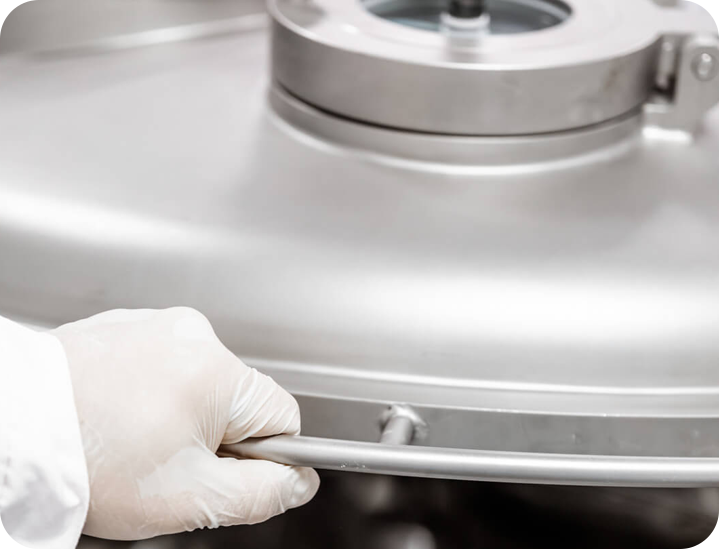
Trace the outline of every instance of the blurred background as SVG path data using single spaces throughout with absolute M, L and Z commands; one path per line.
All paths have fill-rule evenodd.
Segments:
M 80 549 L 216 549 L 234 547 L 245 549 L 307 549 L 330 548 L 355 549 L 575 549 L 676 549 L 692 547 L 704 541 L 714 529 L 719 511 L 719 490 L 660 490 L 589 488 L 511 485 L 390 477 L 321 471 L 322 485 L 315 499 L 307 505 L 259 525 L 196 532 L 131 543 L 111 542 L 89 538 L 81 540 Z

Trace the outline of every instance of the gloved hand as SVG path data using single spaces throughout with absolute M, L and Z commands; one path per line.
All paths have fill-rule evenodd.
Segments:
M 234 443 L 250 437 L 300 433 L 300 419 L 297 401 L 269 378 L 246 366 L 220 343 L 206 318 L 192 309 L 178 308 L 163 311 L 147 310 L 113 310 L 54 330 L 65 349 L 70 369 L 90 480 L 90 506 L 84 533 L 94 536 L 122 540 L 138 539 L 208 527 L 257 523 L 311 500 L 318 488 L 319 478 L 313 469 L 290 467 L 268 462 L 216 457 L 219 444 Z

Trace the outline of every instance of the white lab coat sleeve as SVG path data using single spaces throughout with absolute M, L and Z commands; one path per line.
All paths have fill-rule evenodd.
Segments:
M 89 498 L 89 482 L 67 360 L 61 343 L 53 335 L 37 332 L 0 317 L 0 519 L 5 530 L 0 536 L 8 542 L 5 532 L 16 542 L 34 549 L 67 549 L 77 545 L 87 513 Z

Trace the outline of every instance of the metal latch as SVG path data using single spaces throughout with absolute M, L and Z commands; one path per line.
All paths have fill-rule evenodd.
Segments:
M 644 106 L 645 121 L 647 126 L 693 134 L 698 130 L 705 114 L 719 102 L 719 37 L 715 35 L 668 35 L 663 38 L 656 74 L 656 92 Z

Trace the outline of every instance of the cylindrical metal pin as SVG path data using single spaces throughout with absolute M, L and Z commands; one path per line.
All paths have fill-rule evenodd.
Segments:
M 412 420 L 407 415 L 396 414 L 391 416 L 384 426 L 380 440 L 381 444 L 402 445 L 406 445 L 411 444 L 415 431 L 415 426 Z

